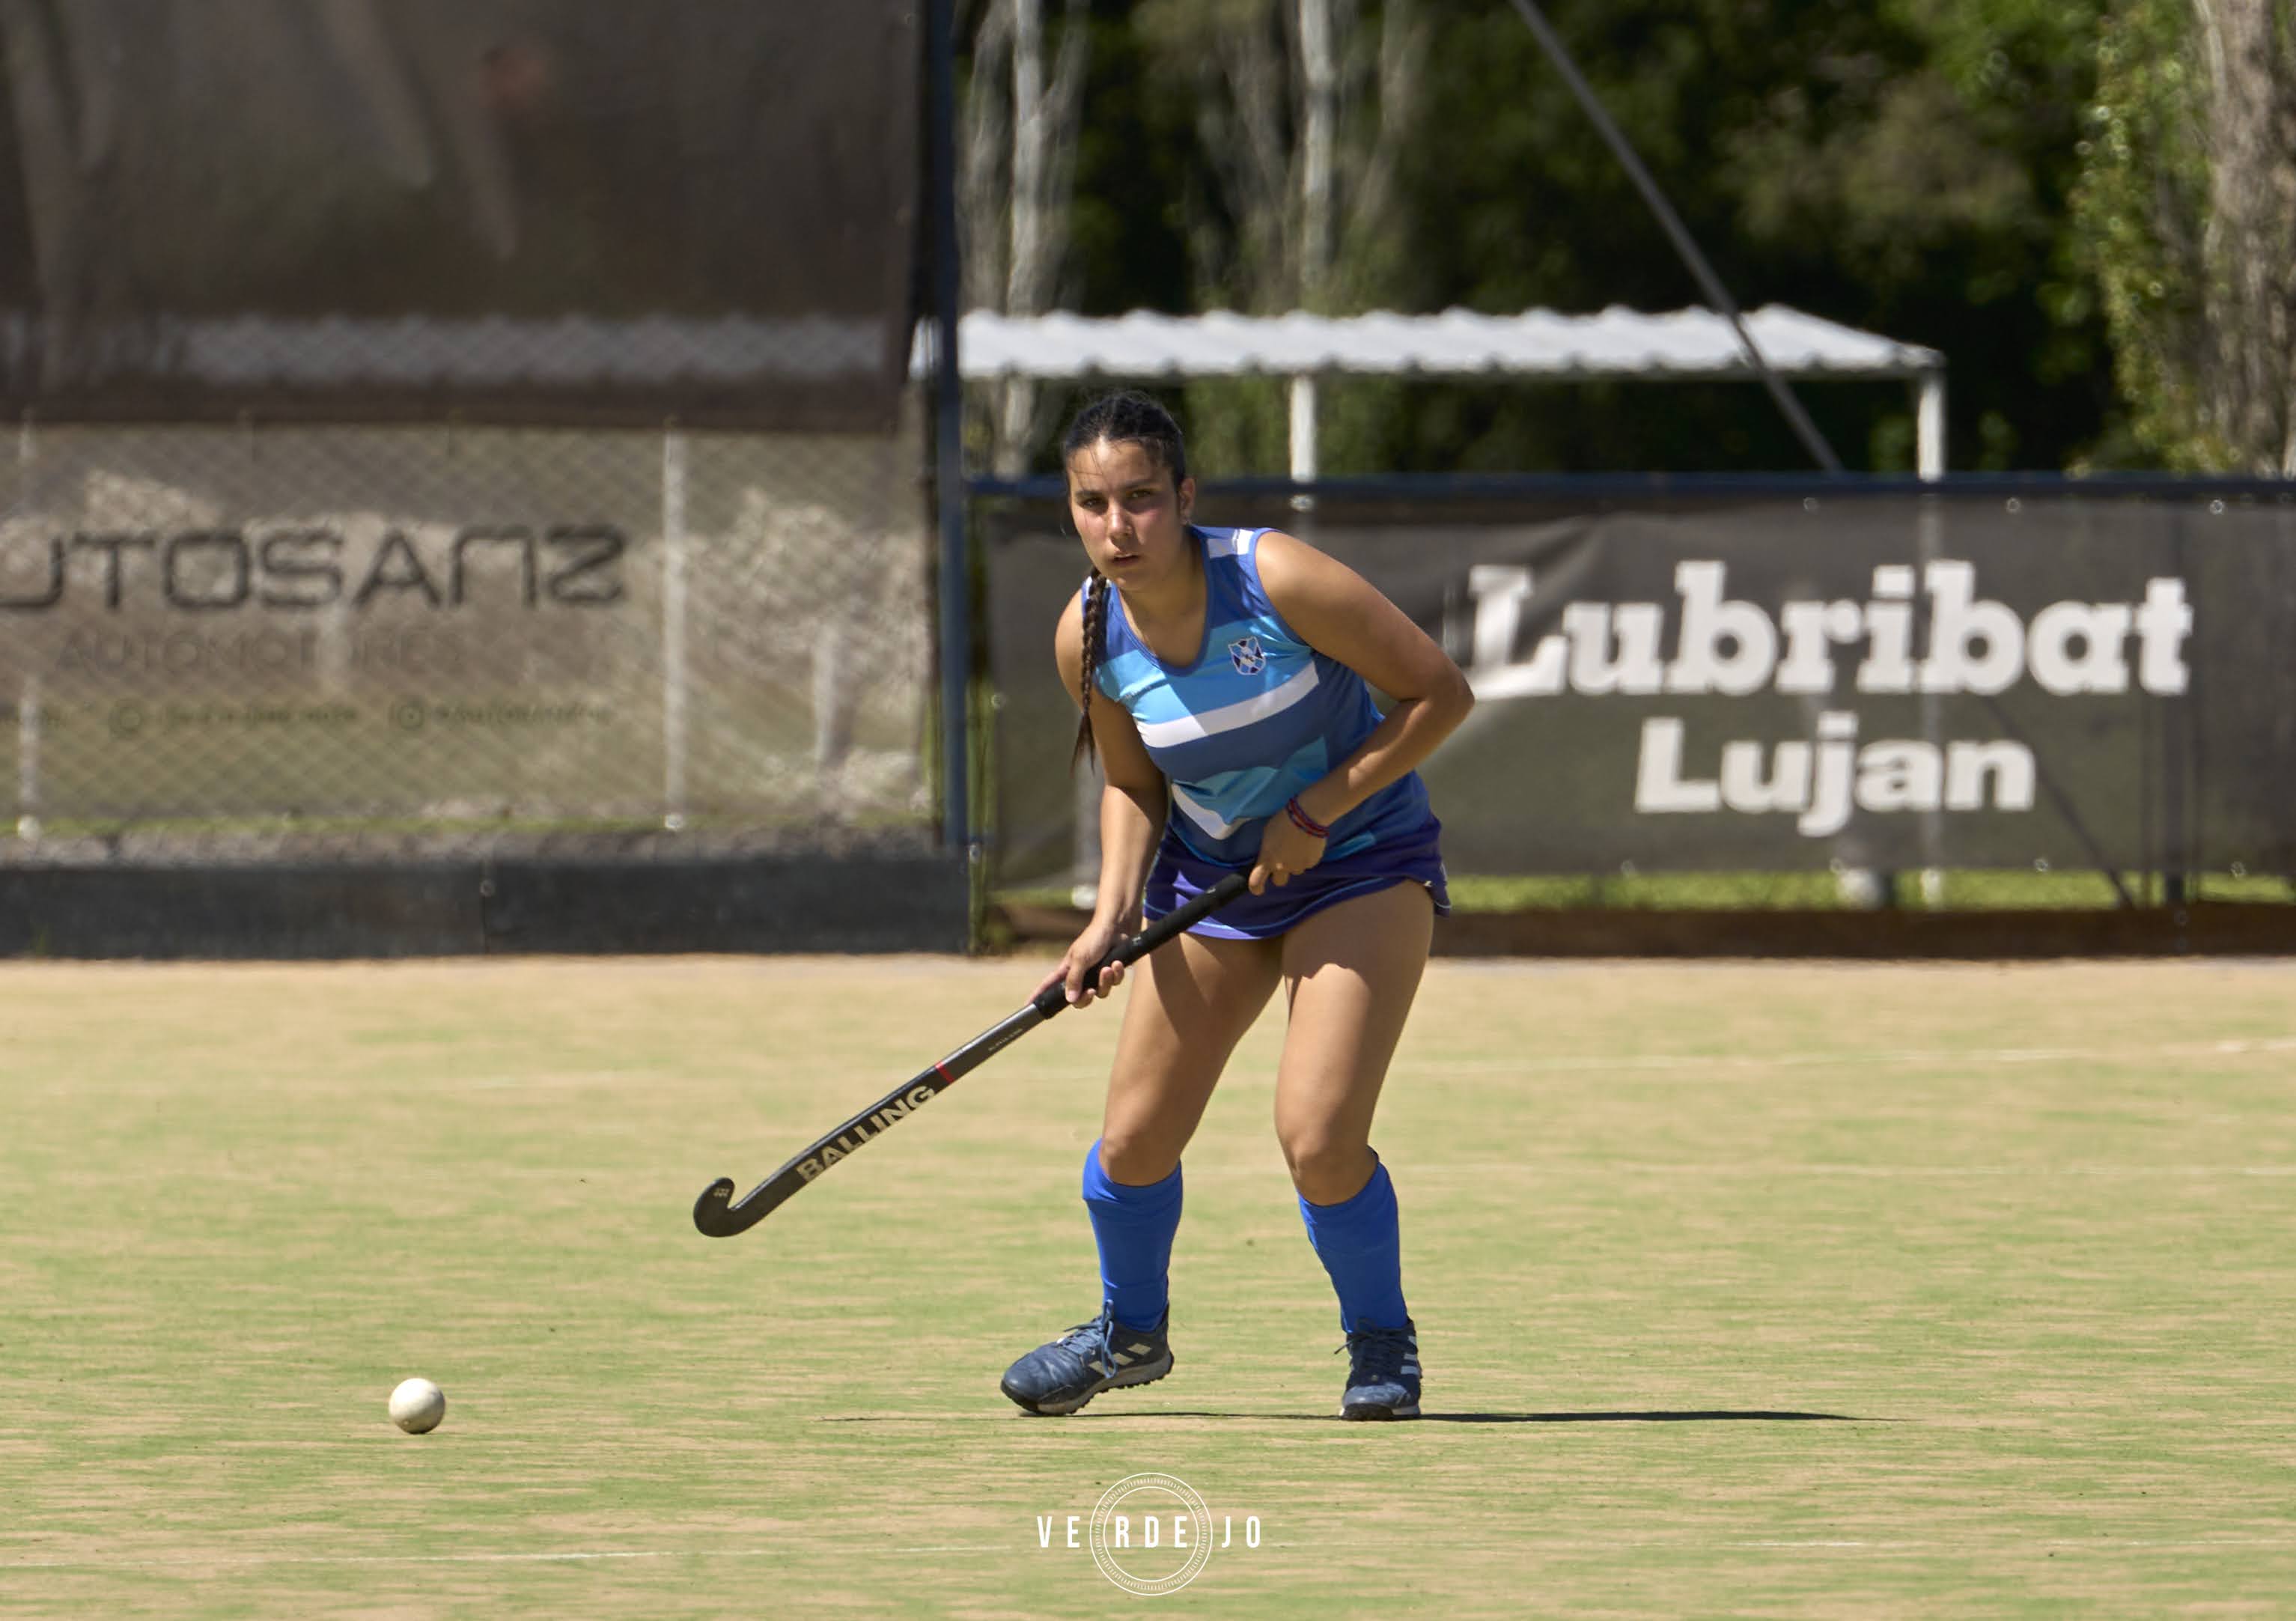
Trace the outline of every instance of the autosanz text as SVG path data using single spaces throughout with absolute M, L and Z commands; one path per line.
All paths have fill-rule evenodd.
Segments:
M 521 605 L 599 606 L 619 602 L 625 594 L 618 566 L 628 546 L 624 531 L 606 524 L 563 524 L 537 529 L 513 524 L 422 531 L 387 529 L 370 543 L 324 527 L 284 528 L 258 533 L 230 529 L 89 532 L 54 536 L 41 545 L 0 545 L 0 612 L 41 612 L 59 608 L 81 592 L 100 592 L 105 608 L 116 613 L 143 601 L 189 612 L 239 609 L 311 610 L 347 601 L 353 609 L 416 600 L 431 609 L 458 609 L 476 597 L 493 603 L 514 595 Z

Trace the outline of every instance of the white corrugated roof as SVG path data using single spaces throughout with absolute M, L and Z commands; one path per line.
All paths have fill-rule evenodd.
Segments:
M 1703 308 L 1648 314 L 1615 307 L 1591 316 L 1538 309 L 1493 317 L 1456 308 L 1431 317 L 1381 312 L 1326 318 L 1300 313 L 1258 318 L 1219 310 L 1185 317 L 1141 311 L 1107 318 L 1055 313 L 1024 318 L 977 310 L 961 317 L 959 358 L 966 379 L 1102 377 L 1139 379 L 1228 375 L 1365 373 L 1434 375 L 1652 376 L 1750 376 L 1753 374 L 1726 319 Z M 1748 313 L 1744 321 L 1772 369 L 1788 376 L 1890 378 L 1939 372 L 1946 363 L 1940 352 L 1855 329 L 1778 304 Z M 920 331 L 919 367 L 929 351 L 929 333 Z

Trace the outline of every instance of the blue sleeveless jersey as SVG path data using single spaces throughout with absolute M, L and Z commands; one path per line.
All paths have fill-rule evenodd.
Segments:
M 1136 638 L 1113 586 L 1095 684 L 1100 694 L 1124 705 L 1154 762 L 1170 783 L 1171 810 L 1165 837 L 1196 860 L 1225 867 L 1247 868 L 1258 854 L 1267 817 L 1283 814 L 1286 801 L 1324 777 L 1373 731 L 1382 720 L 1365 683 L 1353 670 L 1317 652 L 1286 624 L 1266 597 L 1254 549 L 1264 531 L 1189 527 L 1201 551 L 1207 589 L 1204 640 L 1194 662 L 1168 665 Z M 1333 823 L 1324 860 L 1330 865 L 1382 845 L 1423 842 L 1432 824 L 1425 786 L 1415 771 L 1388 786 Z

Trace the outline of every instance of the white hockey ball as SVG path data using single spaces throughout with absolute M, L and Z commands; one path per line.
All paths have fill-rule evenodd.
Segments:
M 389 1403 L 389 1417 L 401 1429 L 411 1434 L 423 1434 L 435 1428 L 444 1419 L 447 1403 L 442 1390 L 432 1381 L 420 1377 L 405 1379 L 392 1391 Z

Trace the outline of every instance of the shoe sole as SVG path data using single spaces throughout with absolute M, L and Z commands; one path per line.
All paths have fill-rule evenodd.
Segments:
M 1080 1410 L 1096 1395 L 1107 1390 L 1144 1386 L 1160 1380 L 1171 1371 L 1176 1360 L 1168 1355 L 1160 1366 L 1150 1364 L 1124 1372 L 1097 1385 L 1067 1404 L 1035 1403 L 1023 1399 L 1000 1382 L 1000 1391 L 1025 1411 L 1034 1416 L 1051 1417 L 1068 1416 Z

